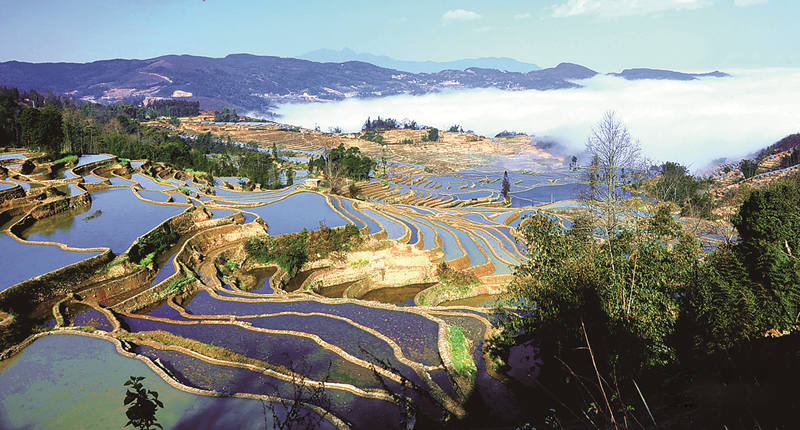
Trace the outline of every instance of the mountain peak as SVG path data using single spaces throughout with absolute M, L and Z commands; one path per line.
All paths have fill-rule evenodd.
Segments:
M 492 57 L 470 58 L 448 61 L 422 61 L 400 60 L 384 55 L 376 55 L 368 53 L 358 53 L 346 47 L 340 50 L 320 49 L 303 54 L 298 58 L 319 62 L 332 62 L 339 63 L 351 61 L 358 61 L 370 63 L 380 67 L 398 70 L 413 73 L 435 73 L 447 70 L 455 70 L 462 71 L 470 68 L 493 69 L 524 73 L 540 69 L 536 64 L 522 62 L 509 57 Z

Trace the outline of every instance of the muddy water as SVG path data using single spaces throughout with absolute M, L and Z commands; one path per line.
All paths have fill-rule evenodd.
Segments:
M 308 270 L 299 272 L 282 288 L 286 291 L 290 292 L 298 290 L 309 276 L 314 273 L 317 269 Z
M 435 285 L 435 283 L 422 283 L 396 287 L 391 287 L 378 289 L 370 291 L 358 299 L 367 300 L 383 303 L 396 304 L 413 304 L 413 299 L 418 293 L 431 286 Z
M 269 281 L 274 274 L 277 270 L 275 267 L 267 267 L 269 268 L 255 270 L 252 275 L 256 277 L 256 281 L 252 289 L 249 290 L 249 292 L 259 294 L 271 294 L 275 292 L 270 285 Z
M 359 281 L 352 281 L 323 287 L 316 292 L 326 297 L 333 298 L 339 298 L 343 297 L 344 291 L 349 287 Z
M 493 306 L 495 302 L 499 297 L 499 295 L 484 294 L 472 297 L 449 301 L 441 303 L 439 306 L 469 306 L 480 307 L 482 306 L 489 307 Z

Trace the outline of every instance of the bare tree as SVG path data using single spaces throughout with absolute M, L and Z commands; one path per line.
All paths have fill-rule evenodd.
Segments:
M 587 169 L 590 185 L 589 195 L 584 198 L 590 205 L 597 206 L 603 211 L 601 224 L 605 234 L 609 239 L 616 234 L 620 225 L 620 214 L 625 196 L 625 191 L 622 186 L 629 178 L 642 168 L 641 148 L 638 141 L 632 139 L 627 128 L 617 116 L 614 111 L 607 111 L 600 122 L 593 127 L 586 144 L 586 149 L 593 157 L 592 165 Z
M 293 370 L 294 365 L 290 362 L 289 367 L 292 377 L 290 383 L 291 389 L 286 398 L 282 394 L 278 402 L 268 402 L 261 400 L 264 417 L 264 429 L 268 428 L 268 415 L 272 416 L 272 429 L 277 430 L 286 430 L 318 428 L 330 413 L 331 401 L 325 388 L 330 378 L 330 364 L 321 385 L 311 386 L 306 385 L 307 378 L 303 375 L 309 372 L 309 366 L 303 365 L 303 373 L 298 373 Z M 277 394 L 282 392 L 277 385 L 269 384 Z

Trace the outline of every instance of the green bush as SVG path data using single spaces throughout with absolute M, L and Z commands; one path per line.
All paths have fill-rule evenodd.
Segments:
M 128 256 L 129 260 L 141 265 L 148 255 L 152 253 L 155 255 L 172 246 L 178 240 L 180 236 L 166 227 L 161 227 L 135 243 L 128 252 Z
M 309 234 L 305 229 L 297 234 L 284 235 L 278 237 L 256 238 L 252 238 L 247 241 L 245 247 L 246 251 L 251 257 L 255 258 L 263 263 L 272 263 L 276 264 L 291 275 L 295 275 L 309 258 L 306 252 L 306 241 Z
M 146 266 L 152 263 L 153 260 L 156 254 L 156 252 L 154 251 L 149 253 L 141 260 L 140 259 L 139 265 Z
M 619 363 L 629 370 L 667 364 L 675 358 L 676 351 L 669 341 L 675 334 L 680 308 L 680 298 L 695 281 L 695 268 L 699 253 L 699 246 L 694 238 L 684 233 L 666 208 L 662 206 L 640 231 L 624 231 L 609 241 L 598 243 L 586 240 L 583 234 L 567 234 L 551 219 L 543 215 L 528 217 L 521 232 L 528 247 L 529 259 L 517 268 L 507 298 L 519 307 L 520 311 L 501 310 L 504 339 L 499 339 L 500 344 L 518 344 L 534 338 L 549 352 L 557 356 L 568 354 L 584 344 L 583 323 L 590 331 L 598 359 L 608 366 Z
M 470 353 L 462 327 L 456 325 L 448 326 L 448 339 L 451 349 L 451 357 L 456 374 L 472 378 L 477 372 L 475 363 Z
M 437 268 L 437 275 L 440 279 L 440 283 L 446 287 L 455 289 L 463 293 L 467 293 L 472 287 L 479 285 L 482 283 L 478 277 L 471 272 L 458 270 L 449 267 L 446 263 L 442 262 Z
M 57 160 L 53 161 L 53 164 L 67 163 L 68 162 L 73 161 L 77 159 L 77 156 L 75 155 L 67 155 Z
M 274 263 L 293 275 L 310 259 L 324 258 L 335 252 L 348 251 L 361 242 L 361 238 L 358 229 L 353 224 L 349 224 L 344 227 L 332 229 L 321 225 L 319 230 L 309 232 L 305 229 L 299 233 L 288 234 L 275 237 L 257 238 L 250 238 L 245 245 L 245 249 L 249 256 L 263 263 Z

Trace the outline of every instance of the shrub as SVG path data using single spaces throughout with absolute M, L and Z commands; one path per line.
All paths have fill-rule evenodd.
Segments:
M 151 264 L 156 254 L 156 252 L 154 251 L 149 253 L 137 264 L 144 266 Z
M 53 164 L 67 163 L 68 162 L 73 161 L 77 159 L 77 156 L 75 155 L 67 155 L 57 160 L 53 161 Z
M 369 260 L 365 259 L 361 259 L 350 262 L 349 266 L 352 268 L 358 269 L 366 267 L 369 263 Z
M 351 183 L 348 188 L 349 196 L 354 198 L 358 196 L 361 192 L 361 190 L 359 186 L 358 187 L 355 183 Z
M 449 267 L 446 263 L 442 262 L 437 268 L 437 275 L 440 279 L 440 283 L 445 286 L 451 288 L 455 288 L 465 294 L 471 287 L 482 284 L 480 280 L 476 275 L 471 272 L 458 270 Z
M 263 263 L 274 263 L 293 275 L 310 259 L 324 258 L 333 253 L 351 250 L 362 241 L 358 230 L 353 224 L 349 224 L 344 227 L 333 229 L 321 225 L 319 230 L 309 232 L 304 229 L 299 233 L 288 234 L 275 237 L 257 238 L 250 238 L 245 245 L 245 249 L 249 256 Z
M 675 333 L 681 297 L 696 280 L 694 271 L 700 247 L 694 238 L 683 232 L 666 207 L 661 207 L 640 231 L 623 231 L 602 244 L 586 240 L 584 235 L 565 234 L 554 221 L 542 214 L 527 218 L 522 233 L 530 258 L 516 269 L 515 278 L 509 287 L 508 300 L 518 306 L 519 311 L 498 310 L 502 316 L 499 322 L 509 344 L 518 344 L 533 338 L 554 355 L 570 354 L 577 347 L 584 345 L 583 323 L 588 327 L 597 347 L 595 353 L 605 365 L 620 364 L 629 369 L 663 365 L 674 359 L 675 351 L 669 340 Z
M 264 263 L 275 263 L 293 276 L 309 258 L 306 252 L 306 241 L 309 233 L 304 229 L 301 233 L 280 236 L 276 238 L 271 237 L 263 238 L 252 238 L 247 241 L 245 248 L 247 253 L 251 256 Z
M 141 265 L 144 259 L 151 253 L 157 254 L 173 245 L 179 238 L 179 234 L 172 231 L 167 227 L 162 227 L 154 231 L 138 241 L 132 246 L 128 253 L 129 260 Z
M 476 366 L 469 349 L 462 327 L 456 325 L 448 326 L 448 340 L 451 350 L 451 358 L 453 363 L 454 369 L 457 374 L 471 378 L 474 378 L 476 371 Z
M 436 128 L 431 128 L 428 133 L 426 138 L 430 141 L 434 142 L 438 141 L 439 137 L 439 130 Z

